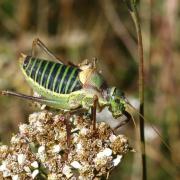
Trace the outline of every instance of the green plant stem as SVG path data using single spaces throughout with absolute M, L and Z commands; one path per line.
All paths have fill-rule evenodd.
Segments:
M 138 46 L 139 64 L 139 92 L 140 106 L 139 113 L 143 116 L 139 116 L 140 126 L 140 132 L 141 148 L 142 156 L 141 154 L 142 160 L 142 179 L 145 180 L 147 179 L 147 175 L 146 160 L 145 142 L 144 129 L 144 118 L 143 120 L 144 114 L 144 66 L 143 49 L 142 36 L 141 32 L 141 28 L 140 21 L 137 9 L 135 4 L 132 6 L 133 10 L 134 11 L 130 11 L 130 13 L 134 22 L 136 29 L 138 42 Z

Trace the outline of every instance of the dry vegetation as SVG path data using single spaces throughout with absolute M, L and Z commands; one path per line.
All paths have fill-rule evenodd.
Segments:
M 23 77 L 19 69 L 17 60 L 20 52 L 30 54 L 31 44 L 34 38 L 38 37 L 59 57 L 63 60 L 69 60 L 76 64 L 86 58 L 97 57 L 99 66 L 108 83 L 118 87 L 134 98 L 138 98 L 138 60 L 136 42 L 136 34 L 132 20 L 124 3 L 120 0 L 114 0 L 110 1 L 106 0 L 75 0 L 39 0 L 35 1 L 31 0 L 0 0 L 0 89 L 10 89 L 19 92 L 30 94 L 30 89 Z M 180 42 L 179 38 L 180 34 L 180 25 L 179 18 L 180 10 L 178 0 L 155 1 L 149 0 L 139 2 L 142 26 L 145 60 L 145 113 L 146 119 L 159 129 L 163 137 L 171 146 L 171 153 L 164 147 L 159 138 L 146 123 L 147 151 L 147 165 L 148 179 L 177 179 L 180 175 L 177 168 L 180 163 L 180 155 L 179 151 L 180 147 L 180 123 L 179 119 L 180 95 L 180 74 L 179 70 L 180 64 Z M 23 123 L 27 120 L 28 114 L 34 110 L 29 103 L 21 100 L 10 97 L 0 97 L 0 137 L 3 144 L 8 144 L 13 133 L 17 133 L 19 122 Z M 123 162 L 111 178 L 115 179 L 118 177 L 122 179 L 139 179 L 140 175 L 140 159 L 138 153 L 134 154 L 130 153 L 124 158 Z M 122 130 L 134 142 L 135 135 L 131 123 Z M 46 56 L 39 51 L 38 56 Z

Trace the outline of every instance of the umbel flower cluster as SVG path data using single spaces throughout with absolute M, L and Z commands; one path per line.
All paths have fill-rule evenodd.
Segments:
M 67 124 L 63 115 L 59 115 L 46 111 L 34 113 L 29 116 L 29 124 L 21 124 L 19 127 L 19 134 L 12 136 L 10 147 L 3 145 L 0 146 L 0 179 L 11 179 L 15 180 L 28 179 L 47 179 L 51 180 L 68 179 L 100 179 L 107 176 L 121 161 L 122 156 L 131 150 L 129 146 L 127 138 L 123 135 L 115 135 L 112 129 L 104 122 L 96 123 L 96 131 L 94 132 L 91 119 L 85 116 L 69 116 L 68 120 L 71 125 L 69 144 L 67 142 Z

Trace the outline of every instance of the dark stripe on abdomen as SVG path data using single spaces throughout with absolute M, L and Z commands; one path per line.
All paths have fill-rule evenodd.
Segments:
M 78 80 L 75 87 L 72 91 L 72 92 L 75 91 L 80 90 L 82 87 L 82 83 L 79 81 Z
M 60 72 L 55 83 L 55 88 L 54 92 L 60 93 L 59 92 L 59 86 L 64 73 L 67 67 L 68 66 L 62 65 L 61 64 L 62 67 Z
M 80 71 L 81 70 L 77 69 L 76 70 L 73 76 L 70 81 L 68 89 L 66 93 L 70 93 L 73 92 L 72 87 Z M 81 88 L 78 89 L 78 90 L 82 88 L 82 85 Z
M 65 88 L 66 90 L 67 83 L 73 70 L 74 70 L 74 67 L 70 67 L 67 72 L 66 74 L 63 82 L 60 83 L 62 83 L 62 87 L 60 92 L 61 94 L 65 94 Z
M 36 61 L 33 67 L 32 66 L 31 74 L 31 78 L 35 80 L 35 75 L 37 71 L 38 66 L 40 62 L 40 60 L 34 60 Z
M 37 73 L 36 83 L 37 82 L 39 84 L 40 84 L 43 71 L 47 63 L 47 61 L 43 61 Z
M 51 90 L 53 90 L 53 86 L 54 80 L 56 76 L 57 72 L 61 65 L 61 64 L 56 63 L 56 64 L 50 76 L 49 83 L 47 88 Z
M 82 83 L 79 81 L 81 80 L 77 80 L 74 87 L 71 91 L 72 92 L 82 89 Z M 77 76 L 77 78 L 78 78 L 78 77 Z
M 41 85 L 46 88 L 46 84 L 50 71 L 51 67 L 53 66 L 53 62 L 49 62 L 47 67 L 46 68 L 45 72 L 42 78 L 43 78 L 42 83 Z

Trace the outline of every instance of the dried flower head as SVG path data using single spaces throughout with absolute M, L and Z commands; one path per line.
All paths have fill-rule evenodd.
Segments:
M 121 159 L 130 149 L 127 138 L 123 135 L 115 135 L 113 131 L 106 123 L 102 122 L 96 124 L 96 132 L 94 132 L 91 120 L 87 117 L 73 116 L 69 116 L 67 120 L 71 123 L 70 144 L 67 143 L 67 126 L 64 115 L 55 115 L 51 112 L 44 111 L 40 112 L 34 113 L 29 116 L 29 124 L 21 124 L 19 127 L 19 133 L 11 138 L 11 145 L 10 147 L 3 145 L 0 146 L 0 174 L 5 179 L 10 177 L 15 180 L 28 178 L 29 179 L 43 178 L 51 180 L 62 179 L 99 179 L 103 176 L 106 176 L 115 167 L 121 162 Z

